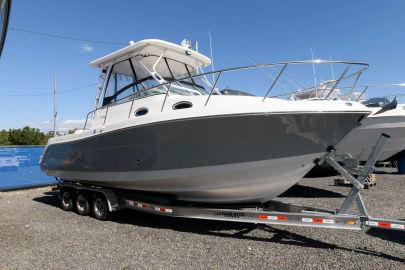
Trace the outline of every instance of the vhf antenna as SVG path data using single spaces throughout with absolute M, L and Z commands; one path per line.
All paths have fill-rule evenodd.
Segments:
M 313 69 L 314 83 L 315 83 L 314 86 L 318 85 L 317 84 L 316 73 L 315 67 L 314 58 L 312 47 L 311 49 L 312 65 Z
M 334 72 L 332 60 L 332 58 L 330 55 L 330 65 L 331 69 L 332 79 L 335 80 Z
M 214 71 L 214 63 L 213 52 L 212 45 L 211 30 L 208 31 L 209 37 L 210 52 L 211 62 L 211 67 L 212 71 Z M 215 81 L 215 75 L 213 72 L 212 76 L 212 79 L 214 83 Z
M 56 131 L 57 114 L 56 103 L 56 75 L 54 75 L 53 86 L 53 137 L 56 137 L 57 132 Z

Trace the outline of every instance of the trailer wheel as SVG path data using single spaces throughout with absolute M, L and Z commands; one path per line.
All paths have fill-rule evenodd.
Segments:
M 60 192 L 60 205 L 63 210 L 68 211 L 72 211 L 73 209 L 73 200 L 71 191 L 67 189 L 62 189 Z
M 107 202 L 104 196 L 100 195 L 97 195 L 94 200 L 92 206 L 93 214 L 96 219 L 101 220 L 105 220 L 107 219 L 108 211 L 108 207 Z
M 82 193 L 81 193 L 77 196 L 76 203 L 76 210 L 79 215 L 83 215 L 84 216 L 89 215 L 91 209 L 90 207 L 90 203 L 86 195 Z

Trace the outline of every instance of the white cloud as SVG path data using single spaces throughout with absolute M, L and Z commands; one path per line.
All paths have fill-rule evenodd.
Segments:
M 67 126 L 73 126 L 82 125 L 80 126 L 84 125 L 85 120 L 83 119 L 67 119 L 69 120 L 64 120 L 62 123 L 62 125 Z
M 92 52 L 94 49 L 95 48 L 88 43 L 84 43 L 81 47 L 80 45 L 80 51 L 83 52 Z

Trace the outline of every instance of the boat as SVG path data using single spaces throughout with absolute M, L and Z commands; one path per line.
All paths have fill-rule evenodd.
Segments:
M 156 39 L 150 39 L 131 43 L 126 47 L 93 61 L 91 65 L 101 70 L 100 81 L 94 109 L 88 114 L 83 129 L 75 133 L 49 139 L 40 163 L 42 169 L 46 174 L 76 183 L 174 196 L 177 200 L 208 203 L 228 203 L 265 202 L 281 194 L 301 179 L 314 165 L 314 161 L 326 154 L 329 147 L 334 146 L 366 116 L 370 113 L 370 109 L 361 104 L 338 100 L 294 101 L 269 97 L 270 91 L 277 85 L 277 81 L 289 65 L 313 65 L 314 61 L 292 61 L 231 68 L 203 73 L 203 68 L 210 66 L 211 60 L 193 48 L 188 41 L 180 45 Z M 222 95 L 220 79 L 229 73 L 261 69 L 266 67 L 279 68 L 279 74 L 260 96 L 244 95 L 231 90 Z M 238 79 L 244 78 L 238 72 Z M 245 80 L 251 79 L 248 75 Z
M 396 95 L 368 98 L 366 97 L 365 92 L 371 89 L 382 88 L 404 87 L 404 84 L 364 85 L 356 87 L 350 87 L 349 91 L 343 91 L 343 89 L 335 88 L 331 89 L 335 81 L 329 80 L 320 83 L 319 87 L 313 88 L 303 91 L 298 91 L 293 93 L 290 98 L 293 100 L 314 100 L 325 99 L 328 94 L 328 99 L 333 100 L 339 99 L 354 102 L 360 102 L 371 109 L 372 113 L 366 118 L 342 140 L 336 146 L 336 153 L 341 156 L 347 156 L 349 153 L 351 157 L 360 162 L 365 162 L 368 158 L 374 146 L 378 139 L 383 133 L 390 136 L 390 140 L 385 145 L 379 157 L 378 161 L 383 161 L 392 160 L 399 153 L 405 149 L 405 104 L 397 104 L 396 98 L 402 95 Z
M 392 160 L 401 152 L 405 149 L 405 104 L 398 104 L 395 97 L 392 101 L 386 97 L 376 97 L 361 101 L 373 111 L 369 116 L 362 121 L 360 125 L 351 131 L 336 147 L 338 154 L 350 153 L 352 157 L 361 162 L 366 161 L 372 151 L 375 144 L 382 133 L 389 135 L 390 139 L 385 145 L 378 159 L 380 161 Z

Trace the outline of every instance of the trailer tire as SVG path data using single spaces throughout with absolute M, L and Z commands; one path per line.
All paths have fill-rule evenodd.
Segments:
M 79 215 L 88 216 L 91 210 L 90 203 L 87 196 L 83 193 L 79 193 L 79 194 L 76 199 L 75 203 L 76 209 L 76 211 Z
M 71 191 L 72 190 L 66 189 L 62 189 L 60 192 L 60 205 L 63 210 L 68 211 L 72 211 L 73 209 L 73 195 Z
M 95 199 L 93 200 L 92 207 L 93 214 L 96 219 L 101 220 L 106 220 L 108 215 L 108 205 L 106 200 L 104 196 L 102 195 L 96 195 Z

